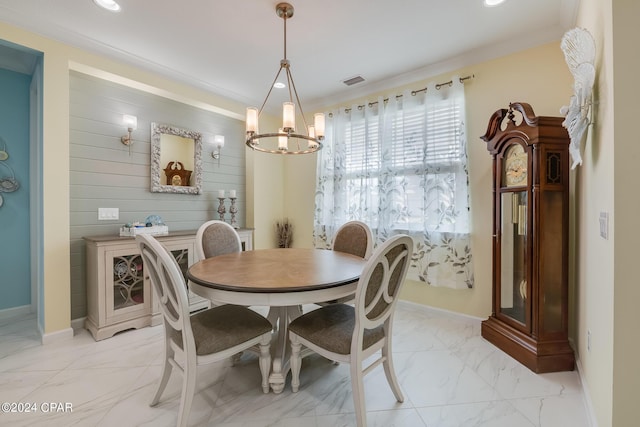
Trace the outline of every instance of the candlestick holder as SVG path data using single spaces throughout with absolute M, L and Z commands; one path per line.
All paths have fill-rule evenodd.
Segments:
M 220 220 L 223 221 L 224 221 L 224 214 L 226 213 L 226 209 L 224 205 L 224 202 L 225 198 L 223 197 L 218 197 L 219 203 L 219 205 L 217 211 L 219 215 Z
M 230 197 L 231 203 L 230 201 L 230 206 L 229 211 L 231 215 L 231 219 L 230 224 L 233 228 L 238 228 L 236 218 L 236 214 L 238 211 L 236 204 L 236 197 Z

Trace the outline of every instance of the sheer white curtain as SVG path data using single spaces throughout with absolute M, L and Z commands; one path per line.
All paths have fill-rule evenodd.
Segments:
M 328 115 L 325 145 L 320 152 L 318 162 L 314 227 L 314 243 L 316 247 L 329 247 L 337 227 L 350 220 L 361 220 L 371 227 L 376 243 L 380 243 L 394 234 L 407 232 L 414 239 L 415 245 L 409 277 L 436 286 L 455 288 L 473 288 L 473 270 L 470 246 L 467 158 L 466 149 L 464 87 L 455 76 L 451 84 L 441 86 L 429 85 L 426 91 L 408 92 L 362 106 L 355 105 L 348 109 L 335 110 Z

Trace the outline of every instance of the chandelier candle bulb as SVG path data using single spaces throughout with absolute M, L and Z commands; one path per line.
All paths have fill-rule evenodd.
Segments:
M 316 137 L 319 139 L 323 139 L 325 134 L 325 117 L 323 113 L 317 113 L 315 114 L 314 115 L 314 127 L 315 133 L 314 137 Z
M 315 140 L 316 136 L 315 133 L 315 128 L 313 125 L 309 125 L 308 128 L 308 133 L 309 137 L 314 139 L 314 140 L 310 140 L 308 141 L 308 145 L 309 149 L 315 149 L 318 147 L 318 143 Z
M 288 138 L 286 134 L 284 133 L 284 129 L 280 128 L 279 130 L 278 143 L 278 149 L 283 151 L 287 151 L 288 147 Z
M 286 131 L 293 131 L 295 128 L 295 104 L 292 102 L 283 102 L 283 129 Z
M 248 107 L 246 110 L 246 133 L 256 133 L 258 128 L 258 109 L 254 107 Z

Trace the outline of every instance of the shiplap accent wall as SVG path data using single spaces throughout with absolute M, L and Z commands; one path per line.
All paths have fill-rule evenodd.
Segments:
M 235 189 L 237 193 L 238 225 L 244 227 L 246 199 L 244 125 L 242 121 L 197 108 L 155 95 L 76 72 L 70 72 L 70 209 L 71 271 L 71 319 L 86 317 L 86 262 L 83 236 L 117 235 L 122 224 L 143 220 L 150 214 L 160 215 L 171 231 L 184 230 L 196 230 L 205 220 L 218 219 L 217 191 Z M 213 147 L 203 144 L 203 192 L 199 195 L 150 193 L 150 144 L 151 122 L 170 125 L 211 135 L 220 134 L 225 135 L 225 143 L 219 162 L 211 157 Z M 123 114 L 137 115 L 138 125 L 132 136 L 134 141 L 131 150 L 120 142 L 120 137 L 126 134 L 126 129 L 122 123 Z M 102 208 L 119 208 L 119 219 L 115 221 L 98 221 L 98 209 Z

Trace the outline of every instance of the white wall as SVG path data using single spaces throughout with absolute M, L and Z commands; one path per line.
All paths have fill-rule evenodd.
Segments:
M 637 53 L 637 41 L 640 37 L 637 19 L 640 14 L 640 2 L 628 0 L 582 0 L 577 25 L 587 28 L 594 36 L 598 48 L 594 123 L 585 146 L 585 162 L 579 173 L 576 194 L 579 227 L 577 248 L 578 336 L 580 360 L 599 427 L 637 425 L 637 391 L 640 384 L 640 371 L 637 367 L 637 356 L 640 351 L 638 336 L 637 303 L 640 299 L 640 292 L 635 265 L 640 234 L 637 225 L 638 212 L 640 208 L 636 180 L 631 179 L 640 158 L 640 146 L 637 141 L 636 121 L 639 110 L 637 104 L 640 94 L 637 77 L 640 72 L 640 59 Z M 609 212 L 609 240 L 604 240 L 597 235 L 599 212 Z M 587 349 L 587 332 L 591 332 L 591 351 Z
M 613 339 L 614 253 L 616 213 L 614 209 L 614 181 L 613 60 L 611 17 L 611 0 L 584 0 L 581 5 L 577 25 L 585 28 L 591 32 L 596 42 L 597 50 L 596 66 L 597 74 L 594 95 L 594 124 L 590 129 L 584 148 L 583 165 L 575 172 L 575 263 L 577 329 L 574 339 L 599 427 L 612 426 L 612 399 Z M 599 237 L 598 218 L 601 211 L 610 213 L 610 237 L 607 241 Z M 591 352 L 587 348 L 587 332 L 591 333 Z
M 637 80 L 640 75 L 640 57 L 638 53 L 640 2 L 632 0 L 613 0 L 612 20 L 614 71 L 613 75 L 614 109 L 614 134 L 615 138 L 614 153 L 614 213 L 615 217 L 614 264 L 615 292 L 613 308 L 614 318 L 613 394 L 613 425 L 618 426 L 638 424 L 638 389 L 640 385 L 640 370 L 637 365 L 640 352 L 640 333 L 638 329 L 638 303 L 640 299 L 640 289 L 636 265 L 640 238 L 638 223 L 640 203 L 638 180 L 633 178 L 640 162 L 640 146 L 637 123 L 639 113 L 640 85 Z

